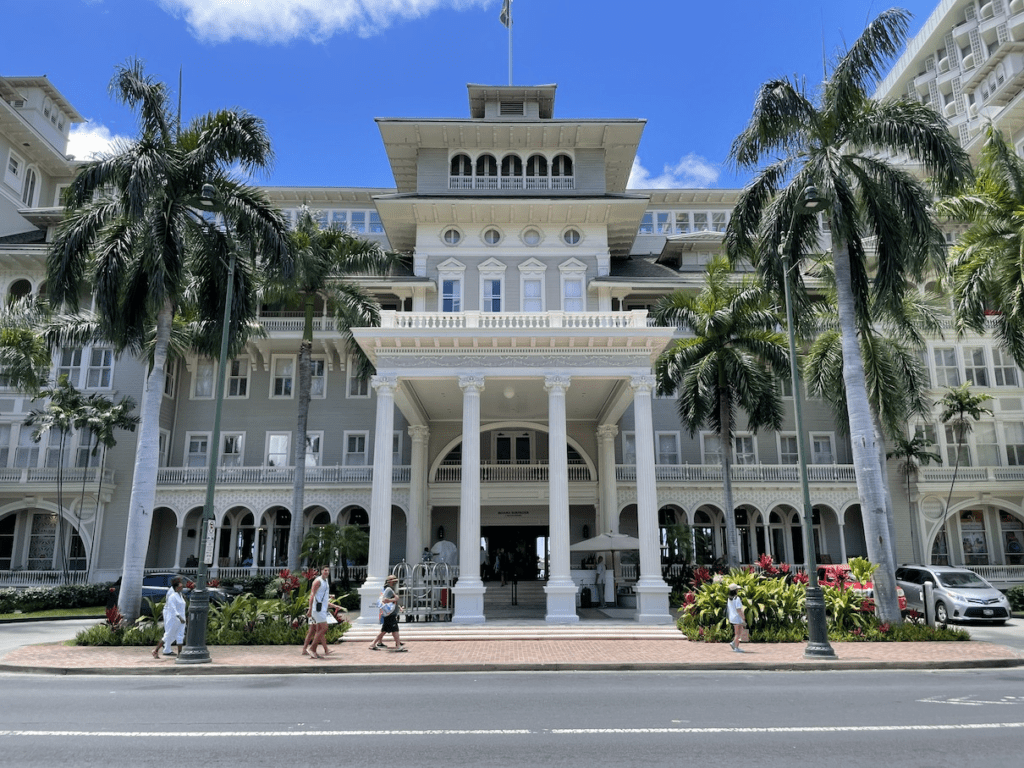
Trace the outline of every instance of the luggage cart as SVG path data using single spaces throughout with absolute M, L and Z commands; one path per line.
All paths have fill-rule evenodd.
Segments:
M 404 561 L 394 567 L 392 572 L 399 580 L 399 594 L 406 622 L 433 621 L 451 621 L 453 612 L 452 588 L 454 581 L 453 569 L 444 562 L 422 562 L 412 566 Z

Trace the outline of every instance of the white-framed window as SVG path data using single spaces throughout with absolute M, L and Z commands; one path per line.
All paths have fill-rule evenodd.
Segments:
M 442 241 L 449 246 L 456 246 L 462 241 L 463 235 L 459 229 L 454 227 L 449 227 L 444 229 L 441 236 Z
M 66 468 L 71 465 L 71 435 L 67 436 L 63 452 L 60 448 L 60 432 L 52 429 L 47 436 L 47 445 L 44 456 L 45 467 L 50 468 L 57 468 L 60 464 L 60 458 L 63 454 L 63 466 Z
M 193 383 L 192 399 L 212 399 L 214 395 L 215 365 L 213 360 L 203 358 L 196 361 Z
M 488 227 L 482 234 L 482 239 L 486 246 L 497 246 L 502 241 L 503 236 L 500 230 L 494 227 Z
M 577 246 L 582 242 L 583 236 L 580 230 L 575 227 L 569 227 L 562 231 L 562 242 L 569 246 Z
M 636 461 L 636 454 L 635 433 L 631 431 L 624 431 L 622 434 L 622 463 L 628 465 L 635 465 Z
M 799 463 L 799 454 L 798 439 L 796 435 L 786 434 L 777 434 L 780 465 L 795 465 Z
M 828 433 L 821 433 L 811 432 L 810 437 L 811 463 L 816 464 L 835 464 L 834 441 L 832 434 Z
M 713 465 L 721 465 L 722 459 L 722 442 L 717 434 L 709 432 L 702 432 L 700 436 L 701 446 L 702 464 Z
M 706 231 L 709 229 L 708 216 L 707 212 L 695 212 L 692 214 L 693 222 L 693 231 L 696 232 Z
M 1007 466 L 1024 466 L 1024 422 L 1004 422 L 1003 427 L 1004 441 L 1007 461 L 1006 462 Z
M 368 398 L 370 395 L 370 381 L 368 376 L 359 375 L 359 368 L 354 357 L 349 356 L 347 360 L 346 369 L 346 398 Z
M 949 466 L 955 466 L 957 462 L 957 446 L 956 431 L 952 424 L 945 424 L 944 431 L 946 455 L 946 461 Z M 969 439 L 966 435 L 962 444 L 959 446 L 960 450 L 959 462 L 960 466 L 972 466 L 971 449 Z
M 343 465 L 348 466 L 366 466 L 368 459 L 368 432 L 363 431 L 357 432 L 344 431 L 343 442 L 344 447 L 343 456 Z
M 367 211 L 363 210 L 353 210 L 349 212 L 349 230 L 354 233 L 363 234 L 367 233 Z
M 465 265 L 453 259 L 449 259 L 438 266 L 438 277 L 440 288 L 440 311 L 445 312 L 461 312 L 463 308 L 463 281 L 465 270 Z
M 643 214 L 638 230 L 638 235 L 653 234 L 654 232 L 654 213 L 649 211 Z
M 987 362 L 985 348 L 980 346 L 964 347 L 965 380 L 973 382 L 973 386 L 985 387 L 989 387 L 989 379 Z
M 535 227 L 531 226 L 523 230 L 521 234 L 521 240 L 527 247 L 535 247 L 540 245 L 543 241 L 544 237 L 541 231 Z
M 7 185 L 20 194 L 22 187 L 22 181 L 24 174 L 24 160 L 14 151 L 10 149 L 5 167 L 5 171 L 4 180 Z
M 296 359 L 294 355 L 272 355 L 272 371 L 270 395 L 271 399 L 289 399 L 293 398 Z
M 292 459 L 290 452 L 291 432 L 267 432 L 266 437 L 265 465 L 269 467 L 283 467 L 290 466 Z
M 40 449 L 40 445 L 32 440 L 32 429 L 28 427 L 22 426 L 19 435 L 18 445 L 15 451 L 15 461 L 14 466 L 18 468 L 34 468 L 38 466 Z
M 164 396 L 173 399 L 176 391 L 178 368 L 178 360 L 167 359 L 165 363 Z
M 502 308 L 501 304 L 502 300 L 502 284 L 503 282 L 501 278 L 485 277 L 482 280 L 482 294 L 481 309 L 485 312 L 501 312 Z
M 393 432 L 392 451 L 392 460 L 393 466 L 400 466 L 402 462 L 403 434 L 399 429 Z
M 979 466 L 1001 466 L 1000 449 L 997 438 L 996 426 L 994 421 L 981 421 L 975 424 L 971 434 L 975 447 Z
M 311 387 L 310 389 L 311 397 L 315 399 L 324 399 L 327 395 L 327 376 L 326 361 L 325 357 L 319 356 L 317 357 L 312 357 L 310 362 L 311 380 Z
M 566 312 L 582 312 L 586 310 L 584 285 L 585 271 L 585 265 L 575 258 L 559 266 L 562 284 L 562 310 Z
M 673 465 L 677 465 L 681 463 L 680 458 L 680 436 L 678 432 L 656 432 L 655 436 L 657 449 L 656 460 L 656 464 Z
M 250 365 L 248 356 L 242 356 L 237 358 L 230 360 L 228 364 L 228 376 L 226 392 L 226 398 L 248 399 L 249 394 L 248 388 Z
M 56 185 L 54 201 L 53 205 L 57 207 L 63 207 L 64 203 L 63 197 L 65 192 L 71 185 L 65 183 Z
M 90 360 L 87 375 L 86 388 L 101 389 L 107 389 L 111 387 L 113 367 L 113 350 L 108 348 L 95 347 L 90 350 Z
M 35 168 L 30 166 L 26 171 L 22 189 L 21 200 L 24 206 L 30 208 L 35 207 L 38 198 L 39 186 L 39 181 L 38 174 Z
M 243 466 L 244 460 L 244 448 L 245 432 L 225 432 L 221 434 L 221 449 L 219 459 L 219 466 L 226 467 L 238 467 Z
M 12 432 L 12 428 L 11 424 L 0 424 L 0 468 L 7 468 L 10 456 L 10 449 Z
M 954 347 L 938 347 L 933 350 L 933 357 L 935 368 L 935 387 L 951 387 L 960 386 L 961 382 L 956 350 Z
M 1019 383 L 1018 369 L 1013 361 L 1012 357 L 1001 349 L 995 346 L 992 351 L 995 386 L 1018 387 Z
M 102 447 L 98 447 L 99 440 L 91 431 L 86 430 L 78 432 L 78 441 L 75 458 L 75 467 L 81 468 L 90 467 L 99 467 L 102 457 Z
M 159 457 L 158 462 L 160 467 L 167 467 L 169 462 L 170 440 L 170 431 L 162 428 L 159 430 L 158 445 Z
M 540 313 L 545 311 L 545 303 L 544 299 L 546 266 L 537 259 L 531 259 L 519 265 L 520 279 L 521 311 L 525 313 Z
M 310 467 L 322 466 L 322 453 L 323 431 L 306 432 L 306 443 L 305 466 Z
M 69 349 L 65 348 L 60 351 L 60 359 L 57 368 L 57 377 L 66 376 L 70 384 L 77 387 L 80 383 L 82 367 L 82 362 L 83 350 L 79 348 L 77 349 Z
M 209 444 L 210 434 L 205 432 L 200 433 L 186 433 L 185 442 L 185 447 L 184 466 L 189 467 L 207 467 L 209 462 Z
M 752 465 L 757 463 L 756 441 L 752 435 L 747 435 L 739 434 L 734 436 L 733 446 L 734 448 L 734 463 L 738 465 Z

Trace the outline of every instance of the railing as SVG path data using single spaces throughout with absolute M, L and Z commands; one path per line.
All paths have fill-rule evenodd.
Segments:
M 485 190 L 489 191 L 500 190 L 543 190 L 570 191 L 575 189 L 575 176 L 449 176 L 449 190 Z
M 545 464 L 503 464 L 499 465 L 481 465 L 480 470 L 480 481 L 486 483 L 513 482 L 548 482 L 550 478 L 549 465 Z M 442 465 L 435 471 L 433 483 L 461 483 L 462 469 L 461 465 Z M 589 467 L 575 464 L 568 467 L 568 482 L 588 482 L 592 479 Z
M 304 317 L 285 317 L 260 315 L 259 322 L 267 332 L 281 332 L 302 333 L 304 329 Z M 318 333 L 325 332 L 329 333 L 335 331 L 335 322 L 333 318 L 325 317 L 314 317 L 312 323 L 314 332 Z
M 0 588 L 19 587 L 52 586 L 61 585 L 65 583 L 72 584 L 86 584 L 88 572 L 84 570 L 73 570 L 68 572 L 66 583 L 63 571 L 55 570 L 12 570 L 10 571 L 0 571 Z
M 799 465 L 771 465 L 767 464 L 739 465 L 734 464 L 731 468 L 731 477 L 734 482 L 774 482 L 795 483 L 799 482 Z M 722 479 L 722 469 L 720 464 L 704 465 L 674 465 L 656 464 L 655 469 L 656 481 L 669 482 L 711 482 L 720 483 Z M 854 465 L 822 464 L 820 465 L 808 465 L 808 481 L 813 482 L 839 482 L 848 483 L 856 481 Z M 616 479 L 625 482 L 636 482 L 636 467 L 632 464 L 616 466 Z
M 960 467 L 955 469 L 951 467 L 918 467 L 918 483 L 929 482 L 948 483 L 952 482 L 955 471 L 957 482 L 982 482 L 1006 479 L 1013 479 L 1024 475 L 1024 467 Z
M 26 484 L 37 483 L 56 483 L 58 478 L 58 469 L 48 467 L 46 468 L 0 468 L 0 483 Z M 89 468 L 64 468 L 61 474 L 63 483 L 67 484 L 76 483 L 80 485 L 83 481 L 87 483 L 96 483 L 99 471 L 97 467 Z M 114 470 L 104 470 L 102 482 L 106 485 L 113 483 L 114 479 Z
M 1024 565 L 969 565 L 965 567 L 994 584 L 1020 584 L 1024 583 Z
M 264 576 L 277 577 L 286 566 L 210 566 L 210 577 L 225 580 L 240 581 L 257 576 Z M 189 579 L 195 579 L 199 570 L 195 567 L 177 567 L 169 566 L 164 568 L 146 568 L 143 574 L 165 573 L 169 571 L 173 571 Z M 366 578 L 367 565 L 350 565 L 348 568 L 350 581 L 355 585 L 363 583 Z M 341 567 L 332 567 L 332 580 L 337 580 L 341 578 L 342 571 Z
M 217 483 L 227 485 L 291 485 L 294 481 L 294 467 L 270 467 L 258 466 L 254 467 L 222 467 L 217 470 Z M 307 467 L 305 471 L 305 482 L 310 485 L 339 484 L 367 484 L 372 482 L 373 468 L 366 466 L 334 466 L 330 467 Z M 204 467 L 167 467 L 158 469 L 157 485 L 198 485 L 207 483 L 208 469 Z M 407 465 L 393 466 L 392 483 L 409 483 L 411 475 L 411 467 Z
M 381 329 L 437 330 L 492 329 L 592 329 L 643 329 L 648 327 L 647 310 L 632 310 L 624 312 L 581 312 L 577 313 L 557 311 L 541 313 L 489 313 L 476 311 L 454 312 L 399 312 L 389 310 L 381 312 Z

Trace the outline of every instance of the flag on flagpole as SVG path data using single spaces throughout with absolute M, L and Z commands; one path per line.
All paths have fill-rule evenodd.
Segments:
M 500 22 L 507 28 L 510 28 L 512 24 L 511 5 L 512 0 L 503 0 L 503 3 L 499 18 Z

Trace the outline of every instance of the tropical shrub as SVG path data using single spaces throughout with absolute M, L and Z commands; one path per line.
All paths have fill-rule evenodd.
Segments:
M 1010 602 L 1011 608 L 1014 612 L 1024 612 L 1024 585 L 1020 585 L 1007 590 L 1006 595 Z
M 104 607 L 106 603 L 112 583 L 99 583 L 79 585 L 62 585 L 51 587 L 34 587 L 21 590 L 11 588 L 0 590 L 0 613 L 30 612 L 66 608 L 91 607 Z

